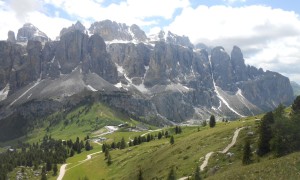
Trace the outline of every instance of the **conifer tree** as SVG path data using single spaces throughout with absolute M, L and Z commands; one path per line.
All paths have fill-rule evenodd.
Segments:
M 58 168 L 56 162 L 53 167 L 53 175 L 56 176 L 57 174 Z
M 47 180 L 46 171 L 45 167 L 44 166 L 42 167 L 41 180 Z
M 150 142 L 151 140 L 151 138 L 150 134 L 147 134 L 147 142 Z
M 46 163 L 46 171 L 51 171 L 52 169 L 52 164 L 50 160 L 49 159 Z
M 105 159 L 108 159 L 109 153 L 109 151 L 107 147 L 105 150 Z
M 143 180 L 144 179 L 143 176 L 141 166 L 139 169 L 138 176 L 138 180 Z
M 265 114 L 261 120 L 261 123 L 259 128 L 259 132 L 258 149 L 257 154 L 260 156 L 262 156 L 270 152 L 270 141 L 272 137 L 272 133 L 271 126 L 274 122 L 273 112 L 269 112 Z
M 91 147 L 88 139 L 85 144 L 85 150 L 87 151 L 91 150 Z
M 209 123 L 209 125 L 211 128 L 215 127 L 216 123 L 215 116 L 213 115 L 211 115 Z
M 242 163 L 245 165 L 247 165 L 251 163 L 252 161 L 251 159 L 252 155 L 251 150 L 250 143 L 249 139 L 246 139 L 243 149 L 243 154 Z
M 175 142 L 174 137 L 172 135 L 170 138 L 170 143 L 173 145 Z
M 158 134 L 158 139 L 161 139 L 162 137 L 162 133 L 160 131 Z
M 108 152 L 107 161 L 107 165 L 111 165 L 112 163 L 112 159 L 110 154 Z
M 122 137 L 120 145 L 120 149 L 125 149 L 126 147 L 126 143 L 124 137 Z

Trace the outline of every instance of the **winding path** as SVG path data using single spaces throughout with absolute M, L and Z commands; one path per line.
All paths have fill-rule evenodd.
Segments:
M 92 155 L 94 155 L 103 152 L 101 151 L 97 152 L 89 154 L 88 154 L 86 159 L 81 161 L 78 161 L 79 163 L 72 167 L 68 169 L 66 169 L 66 166 L 69 164 L 63 164 L 60 168 L 59 176 L 58 176 L 57 180 L 62 180 L 64 176 L 66 171 L 82 164 L 86 162 L 91 159 L 92 159 Z
M 206 166 L 207 166 L 208 162 L 209 159 L 214 152 L 210 152 L 205 155 L 205 160 L 203 162 L 200 167 L 200 170 L 203 171 Z
M 235 144 L 240 131 L 241 130 L 245 128 L 246 127 L 242 127 L 240 128 L 235 130 L 234 135 L 232 139 L 232 142 L 231 143 L 227 145 L 223 151 L 217 151 L 220 153 L 224 154 Z M 205 167 L 206 167 L 211 156 L 214 152 L 210 152 L 205 155 L 205 158 L 202 164 L 199 167 L 201 172 L 202 171 L 203 171 Z M 182 177 L 177 180 L 186 180 L 190 178 L 187 175 L 186 177 Z M 198 160 L 200 161 L 204 158 L 202 157 Z
M 238 136 L 240 131 L 246 127 L 242 127 L 238 129 L 234 132 L 234 135 L 232 139 L 232 142 L 225 147 L 223 151 L 219 151 L 219 153 L 225 154 L 236 142 Z M 208 162 L 209 159 L 214 152 L 210 152 L 206 154 L 204 162 L 201 164 L 200 169 L 202 172 L 206 166 L 207 166 Z
M 60 168 L 59 176 L 58 176 L 57 180 L 62 180 L 63 176 L 64 177 L 66 169 L 66 166 L 69 164 L 63 164 Z

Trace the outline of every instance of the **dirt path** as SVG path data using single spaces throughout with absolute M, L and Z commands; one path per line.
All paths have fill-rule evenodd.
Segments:
M 229 144 L 227 146 L 223 151 L 220 152 L 224 154 L 236 143 L 237 138 L 239 134 L 240 130 L 244 129 L 246 127 L 244 127 L 237 129 L 234 133 L 234 135 L 232 139 L 232 142 Z
M 225 154 L 236 142 L 238 136 L 240 131 L 246 127 L 242 127 L 240 128 L 236 130 L 235 129 L 234 135 L 232 139 L 232 142 L 231 143 L 227 145 L 223 151 L 219 151 L 219 153 Z M 206 167 L 211 156 L 214 152 L 210 152 L 205 155 L 205 158 L 203 162 L 200 166 L 200 171 L 203 171 L 205 167 Z M 190 177 L 182 177 L 177 180 L 186 180 Z M 199 161 L 204 158 L 202 156 Z
M 100 152 L 97 152 L 87 155 L 87 158 L 84 160 L 78 162 L 84 162 L 91 159 L 92 158 L 92 154 L 93 155 L 103 152 L 102 151 L 98 151 Z
M 209 159 L 214 152 L 210 152 L 205 155 L 205 160 L 203 162 L 200 167 L 200 170 L 203 171 L 206 166 L 207 166 L 208 162 Z
M 150 130 L 147 132 L 141 135 L 141 137 L 142 137 L 152 132 L 161 131 L 163 129 L 157 129 L 155 130 Z
M 219 151 L 219 153 L 223 153 L 224 154 L 235 144 L 240 131 L 241 130 L 245 128 L 246 127 L 242 127 L 240 128 L 236 130 L 235 129 L 234 135 L 232 139 L 232 142 L 231 143 L 227 145 L 223 151 Z M 207 166 L 208 162 L 209 159 L 214 152 L 210 152 L 206 154 L 204 162 L 201 164 L 200 169 L 202 172 L 203 170 L 206 166 Z
M 92 159 L 92 157 L 93 155 L 101 153 L 103 151 L 99 151 L 99 152 L 92 153 L 87 155 L 87 158 L 81 161 L 77 161 L 80 162 L 74 166 L 70 168 L 66 169 L 66 166 L 69 164 L 63 164 L 60 168 L 59 176 L 58 176 L 57 180 L 62 180 L 64 176 L 66 171 L 82 164 L 86 162 L 91 159 Z
M 66 166 L 69 164 L 63 164 L 60 168 L 59 176 L 58 176 L 57 180 L 62 180 L 63 176 L 64 177 L 66 169 Z

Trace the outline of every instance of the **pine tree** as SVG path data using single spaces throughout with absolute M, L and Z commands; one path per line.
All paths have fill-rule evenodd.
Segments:
M 200 169 L 198 164 L 197 163 L 194 174 L 194 179 L 197 180 L 201 180 Z
M 147 142 L 150 142 L 151 140 L 151 138 L 150 134 L 147 134 Z
M 46 171 L 51 171 L 52 169 L 52 164 L 49 159 L 46 163 Z
M 170 180 L 176 180 L 176 176 L 174 168 L 173 167 L 170 171 L 167 179 Z
M 41 180 L 47 180 L 46 171 L 45 167 L 44 166 L 42 167 Z
M 173 145 L 175 142 L 174 137 L 172 135 L 170 138 L 170 143 Z
M 213 115 L 211 115 L 209 123 L 209 125 L 211 128 L 215 127 L 216 123 L 215 116 Z
M 112 159 L 110 154 L 108 154 L 107 161 L 107 165 L 111 165 L 112 163 Z
M 274 122 L 273 112 L 269 112 L 265 114 L 262 119 L 261 122 L 259 129 L 259 133 L 258 148 L 257 154 L 260 156 L 262 156 L 270 152 L 270 141 L 272 138 L 272 133 L 271 126 Z
M 122 137 L 120 145 L 120 149 L 125 149 L 126 147 L 126 143 L 124 137 Z
M 133 145 L 135 146 L 138 145 L 138 138 L 136 137 L 134 137 Z
M 73 157 L 75 153 L 73 149 L 71 149 L 70 153 L 70 157 Z
M 102 146 L 102 152 L 106 152 L 105 151 L 107 147 L 108 146 L 104 143 Z
M 56 162 L 53 167 L 53 175 L 56 176 L 57 174 L 58 168 Z
M 88 139 L 85 144 L 85 150 L 87 151 L 91 150 L 91 147 Z
M 242 163 L 245 165 L 247 165 L 251 163 L 252 161 L 251 159 L 252 155 L 251 151 L 250 142 L 247 138 L 246 140 L 243 148 L 243 154 Z
M 143 169 L 139 168 L 138 176 L 138 180 L 143 180 L 144 179 L 142 174 L 142 170 Z
M 158 139 L 161 139 L 162 137 L 162 133 L 160 131 L 158 134 Z
M 105 150 L 105 159 L 108 159 L 109 153 L 109 151 L 107 147 Z
M 181 134 L 182 132 L 182 130 L 180 126 L 178 128 L 178 133 Z
M 300 113 L 300 96 L 297 96 L 292 105 L 292 110 L 293 114 L 295 114 Z
M 165 137 L 168 138 L 169 136 L 169 132 L 167 131 L 165 131 Z

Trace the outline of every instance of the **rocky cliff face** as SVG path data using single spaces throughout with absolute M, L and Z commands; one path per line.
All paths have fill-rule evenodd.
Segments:
M 15 110 L 22 107 L 28 102 L 34 103 L 41 100 L 58 103 L 60 107 L 72 97 L 87 92 L 98 95 L 93 97 L 146 122 L 160 124 L 188 121 L 195 122 L 206 119 L 212 114 L 226 118 L 235 118 L 255 114 L 272 109 L 280 103 L 289 104 L 293 99 L 293 92 L 288 78 L 274 72 L 266 71 L 245 64 L 241 49 L 235 46 L 229 55 L 222 46 L 211 49 L 202 44 L 193 46 L 187 37 L 178 36 L 170 32 L 166 34 L 162 31 L 157 35 L 147 37 L 143 31 L 136 25 L 129 26 L 107 20 L 92 24 L 88 34 L 84 26 L 78 22 L 74 25 L 61 31 L 59 41 L 48 41 L 47 36 L 32 25 L 26 24 L 19 30 L 16 43 L 11 32 L 7 41 L 0 41 L 0 119 L 9 119 Z
M 105 41 L 111 41 L 115 40 L 130 41 L 135 40 L 139 42 L 140 41 L 144 41 L 148 38 L 147 37 L 144 31 L 143 31 L 136 25 L 128 26 L 125 24 L 123 24 L 108 20 L 97 22 L 96 22 L 92 24 L 89 30 L 91 34 L 97 34 L 101 36 Z
M 49 39 L 45 33 L 41 31 L 36 27 L 33 25 L 29 23 L 25 23 L 23 27 L 18 30 L 17 39 L 18 42 L 26 42 L 30 40 L 36 41 L 45 42 L 49 41 Z

